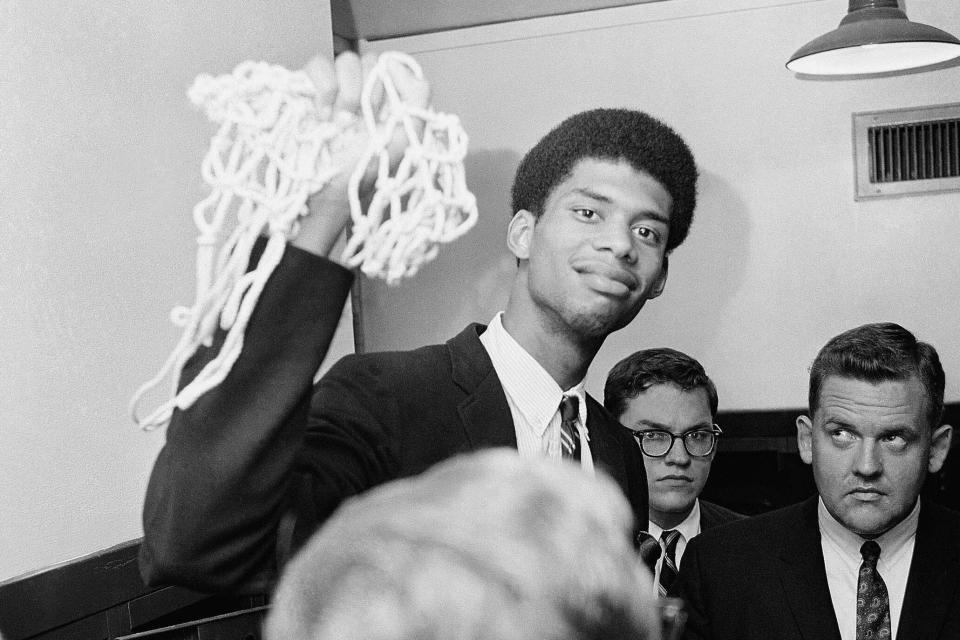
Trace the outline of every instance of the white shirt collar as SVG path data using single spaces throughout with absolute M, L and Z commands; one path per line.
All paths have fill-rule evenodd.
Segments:
M 830 594 L 842 640 L 856 640 L 856 608 L 859 568 L 862 560 L 860 550 L 865 539 L 848 530 L 828 512 L 821 498 L 818 504 L 818 519 L 825 570 Z M 920 507 L 920 499 L 905 519 L 876 539 L 882 551 L 876 566 L 885 583 L 888 591 L 891 620 L 891 631 L 894 638 L 898 636 L 899 623 L 915 544 Z
M 677 566 L 681 566 L 688 541 L 700 533 L 700 508 L 698 498 L 687 517 L 673 529 L 679 531 L 680 535 L 674 553 Z M 660 541 L 662 553 L 655 567 L 654 576 L 654 586 L 659 582 L 666 547 L 661 537 L 664 530 L 658 525 L 652 521 L 648 521 L 648 532 Z
M 839 549 L 843 555 L 859 566 L 861 559 L 860 549 L 866 539 L 850 531 L 830 514 L 821 498 L 818 498 L 818 521 L 822 536 Z M 919 497 L 912 511 L 899 523 L 892 528 L 875 539 L 881 549 L 880 561 L 893 562 L 895 558 L 908 542 L 916 533 L 919 516 L 920 502 Z
M 687 517 L 673 529 L 679 531 L 684 542 L 688 541 L 700 533 L 700 518 L 701 512 L 698 498 Z M 648 532 L 653 536 L 659 539 L 664 530 L 658 525 L 651 520 L 648 523 Z
M 564 391 L 536 359 L 525 350 L 504 328 L 502 322 L 502 311 L 492 319 L 480 338 L 490 356 L 504 391 L 520 411 L 526 423 L 541 437 L 557 412 L 563 395 L 576 396 L 579 401 L 579 412 L 580 424 L 586 425 L 586 403 L 585 380 Z

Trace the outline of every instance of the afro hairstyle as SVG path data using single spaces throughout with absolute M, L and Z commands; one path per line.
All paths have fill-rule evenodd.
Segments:
M 631 166 L 650 175 L 662 184 L 671 196 L 673 203 L 667 247 L 667 252 L 680 245 L 688 234 L 696 202 L 696 183 L 698 173 L 692 153 L 681 137 L 671 128 L 648 114 L 636 110 L 603 108 L 581 112 L 566 119 L 544 136 L 523 158 L 517 170 L 512 189 L 512 213 L 525 209 L 538 217 L 542 215 L 546 200 L 555 187 L 570 175 L 577 163 L 585 157 L 629 162 Z

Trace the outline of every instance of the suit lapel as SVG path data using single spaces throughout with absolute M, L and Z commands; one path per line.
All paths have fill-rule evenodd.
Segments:
M 699 500 L 700 512 L 700 528 L 701 532 L 712 528 L 718 524 L 714 518 L 714 511 L 711 507 L 711 504 L 702 499 Z
M 796 526 L 786 528 L 783 532 L 784 540 L 780 557 L 781 568 L 780 577 L 785 600 L 796 623 L 801 636 L 806 640 L 841 640 L 825 571 L 817 515 L 817 498 L 813 497 L 801 505 Z
M 589 436 L 589 444 L 595 467 L 602 469 L 611 476 L 623 487 L 628 487 L 626 475 L 624 454 L 621 449 L 622 443 L 612 437 L 605 411 L 598 402 L 588 395 L 587 400 L 587 428 Z M 614 427 L 622 429 L 618 422 Z
M 507 399 L 489 357 L 478 337 L 486 327 L 473 323 L 447 343 L 451 360 L 453 381 L 463 390 L 465 396 L 458 405 L 458 412 L 463 424 L 467 441 L 471 450 L 489 447 L 506 446 L 517 449 L 516 433 Z
M 897 640 L 940 638 L 940 629 L 960 586 L 960 572 L 957 537 L 960 533 L 952 527 L 948 527 L 937 505 L 928 503 L 921 506 L 914 550 L 898 627 Z

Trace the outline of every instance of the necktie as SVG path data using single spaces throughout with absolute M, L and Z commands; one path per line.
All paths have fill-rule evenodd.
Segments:
M 874 540 L 868 540 L 861 546 L 862 563 L 859 570 L 858 582 L 857 607 L 856 640 L 889 640 L 891 636 L 891 626 L 888 593 L 884 582 L 877 569 L 877 562 L 881 551 L 879 545 Z
M 662 551 L 659 540 L 646 531 L 641 531 L 637 533 L 636 542 L 636 547 L 641 559 L 652 575 L 656 574 L 656 565 L 662 554 Z
M 579 401 L 577 396 L 563 396 L 559 409 L 561 420 L 560 430 L 562 450 L 562 458 L 567 459 L 580 460 L 580 453 L 581 449 L 580 444 L 579 434 L 576 423 L 579 413 Z
M 679 530 L 664 530 L 661 535 L 661 540 L 665 548 L 661 568 L 658 589 L 659 597 L 665 597 L 677 578 L 678 572 L 675 553 L 680 534 Z

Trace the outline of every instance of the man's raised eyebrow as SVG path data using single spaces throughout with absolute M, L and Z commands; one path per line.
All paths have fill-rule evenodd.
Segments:
M 837 427 L 845 429 L 851 431 L 857 431 L 857 429 L 852 425 L 838 418 L 828 418 L 822 423 L 824 428 L 833 427 Z
M 880 430 L 880 435 L 881 437 L 890 435 L 911 436 L 917 435 L 920 430 L 914 429 L 907 425 L 891 425 Z

